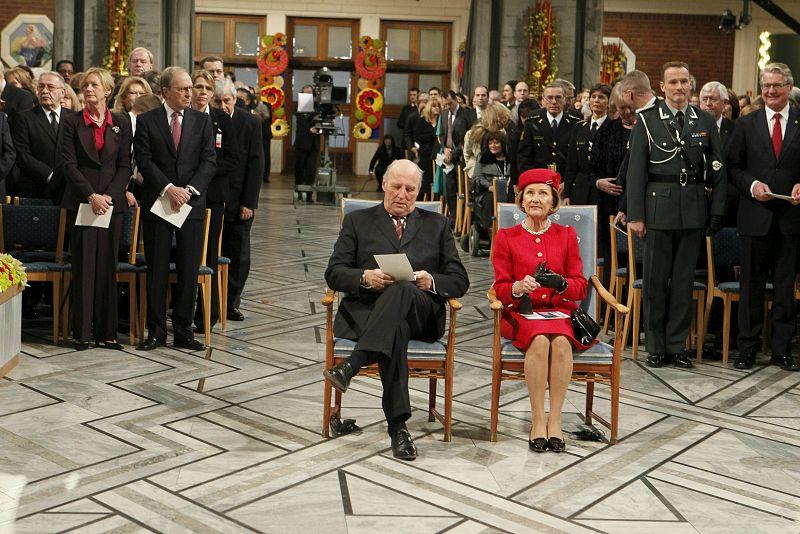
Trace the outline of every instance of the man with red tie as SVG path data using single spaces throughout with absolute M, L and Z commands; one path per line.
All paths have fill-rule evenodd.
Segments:
M 736 368 L 749 369 L 754 365 L 760 341 L 764 316 L 763 309 L 767 276 L 772 272 L 773 294 L 772 321 L 772 363 L 788 371 L 799 371 L 800 366 L 790 349 L 795 327 L 794 285 L 800 224 L 800 146 L 800 111 L 789 106 L 788 97 L 793 85 L 791 70 L 784 63 L 771 63 L 762 70 L 760 81 L 765 108 L 741 118 L 730 141 L 728 157 L 732 183 L 740 192 L 737 227 L 741 242 L 741 289 L 739 311 L 738 355 L 735 361 Z M 774 193 L 791 198 L 774 198 Z
M 216 169 L 215 143 L 212 122 L 208 114 L 193 110 L 189 107 L 193 86 L 191 76 L 181 67 L 169 67 L 162 72 L 161 82 L 164 105 L 138 116 L 134 148 L 138 169 L 143 177 L 142 188 L 143 231 L 147 268 L 147 318 L 148 336 L 140 346 L 139 350 L 150 350 L 166 344 L 166 293 L 174 235 L 176 246 L 177 291 L 175 295 L 172 318 L 175 347 L 198 351 L 205 347 L 195 339 L 191 327 L 198 271 L 203 248 L 203 219 L 205 214 L 207 189 Z M 180 229 L 151 212 L 152 205 L 163 197 L 168 198 L 172 210 L 177 211 L 186 203 L 192 208 Z

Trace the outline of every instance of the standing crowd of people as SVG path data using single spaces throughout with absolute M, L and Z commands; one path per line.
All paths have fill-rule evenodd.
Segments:
M 116 75 L 96 66 L 77 73 L 71 61 L 59 61 L 55 71 L 41 72 L 36 80 L 20 75 L 18 67 L 0 78 L 0 198 L 40 199 L 66 208 L 69 256 L 72 267 L 73 334 L 76 350 L 87 350 L 94 344 L 118 350 L 123 348 L 117 339 L 118 316 L 116 276 L 124 214 L 140 206 L 147 284 L 146 337 L 137 348 L 148 351 L 166 344 L 169 275 L 175 272 L 171 318 L 175 346 L 192 350 L 204 349 L 194 333 L 204 333 L 202 301 L 197 294 L 197 278 L 203 255 L 214 274 L 210 315 L 212 328 L 219 318 L 217 278 L 219 250 L 229 259 L 227 320 L 244 321 L 239 303 L 250 269 L 250 234 L 262 181 L 268 181 L 271 109 L 254 98 L 253 91 L 225 75 L 223 59 L 212 56 L 201 59 L 200 68 L 191 73 L 178 66 L 155 71 L 152 54 L 145 48 L 135 48 L 127 61 L 128 76 Z M 42 290 L 34 284 L 23 293 L 23 317 L 37 319 Z M 96 217 L 111 215 L 109 225 L 86 225 L 81 210 Z M 210 210 L 208 242 L 203 251 L 205 210 Z M 189 209 L 181 223 L 171 217 Z

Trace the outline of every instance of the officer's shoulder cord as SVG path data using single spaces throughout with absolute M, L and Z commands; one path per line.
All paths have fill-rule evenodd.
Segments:
M 667 162 L 673 159 L 677 155 L 678 149 L 677 145 L 671 149 L 665 149 L 659 146 L 654 140 L 651 134 L 648 126 L 644 116 L 642 112 L 638 114 L 646 131 L 650 147 L 654 146 L 659 150 L 670 156 L 660 161 L 656 161 L 652 159 L 652 152 L 651 155 L 650 163 L 659 164 Z

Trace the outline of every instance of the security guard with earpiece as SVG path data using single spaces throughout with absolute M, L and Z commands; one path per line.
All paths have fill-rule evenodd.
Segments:
M 630 157 L 627 178 L 627 215 L 629 227 L 640 237 L 644 237 L 643 294 L 647 357 L 646 364 L 654 368 L 673 362 L 677 367 L 692 368 L 692 363 L 684 352 L 684 343 L 690 329 L 694 273 L 703 235 L 710 235 L 722 228 L 724 219 L 726 172 L 723 163 L 723 149 L 714 117 L 689 104 L 691 93 L 691 78 L 688 65 L 682 62 L 669 62 L 663 65 L 661 87 L 666 99 L 638 113 L 637 122 L 630 136 Z M 710 189 L 711 203 L 707 208 L 706 188 Z

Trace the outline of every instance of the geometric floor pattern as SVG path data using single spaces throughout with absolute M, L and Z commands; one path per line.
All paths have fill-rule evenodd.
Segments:
M 458 317 L 453 439 L 445 444 L 440 423 L 427 423 L 425 381 L 411 381 L 414 414 L 408 425 L 421 453 L 415 462 L 399 462 L 392 457 L 380 406 L 380 381 L 357 377 L 345 397 L 345 417 L 357 419 L 362 434 L 321 439 L 324 308 L 319 304 L 325 288 L 323 274 L 338 228 L 338 210 L 331 206 L 291 203 L 290 178 L 277 178 L 264 188 L 253 232 L 253 266 L 241 309 L 248 318 L 212 335 L 213 358 L 170 348 L 148 352 L 95 350 L 77 352 L 69 345 L 52 346 L 45 321 L 25 324 L 20 364 L 0 385 L 0 531 L 25 533 L 70 532 L 323 532 L 327 533 L 454 532 L 637 532 L 660 533 L 799 532 L 800 526 L 800 375 L 765 365 L 743 372 L 710 360 L 690 370 L 648 368 L 626 355 L 622 367 L 619 440 L 616 445 L 570 440 L 565 454 L 528 452 L 529 406 L 524 383 L 503 383 L 498 442 L 488 442 L 490 387 L 490 318 L 485 292 L 493 277 L 488 258 L 462 255 L 472 283 Z M 578 429 L 584 387 L 572 383 L 565 408 L 565 431 Z M 598 386 L 596 405 L 601 411 L 608 406 L 608 390 Z M 353 189 L 372 189 L 372 182 L 358 181 Z M 204 393 L 195 391 L 200 378 L 206 378 Z

